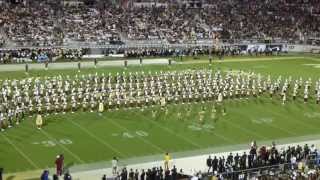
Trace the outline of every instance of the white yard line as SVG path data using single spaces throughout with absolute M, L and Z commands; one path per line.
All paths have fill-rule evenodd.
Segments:
M 168 128 L 163 126 L 159 123 L 155 121 L 151 120 L 148 118 L 144 118 L 144 119 L 149 121 L 162 129 L 166 131 L 174 136 L 175 136 L 180 139 L 181 139 L 190 144 L 198 148 L 203 148 L 202 146 L 190 140 L 179 134 Z
M 2 133 L 0 133 L 5 140 L 14 148 L 17 152 L 31 164 L 34 168 L 39 169 L 39 165 L 38 167 L 35 162 L 30 159 L 32 158 L 30 158 L 19 148 L 8 138 Z
M 79 162 L 84 164 L 86 162 L 84 161 L 77 155 L 71 151 L 66 147 L 60 143 L 57 143 L 60 147 L 71 155 L 78 161 L 79 161 Z M 40 130 L 47 138 L 53 140 L 54 142 L 58 142 L 55 138 L 51 136 L 46 132 L 44 130 Z
M 167 151 L 163 149 L 155 144 L 140 136 L 137 136 L 138 138 L 146 144 L 151 145 L 151 146 L 159 151 L 163 152 L 164 153 Z M 102 118 L 107 120 L 113 124 L 114 125 L 121 129 L 125 130 L 126 131 L 130 131 L 127 128 L 117 123 L 111 119 L 105 118 L 103 115 Z
M 129 157 L 129 156 L 121 152 L 108 143 L 106 142 L 102 139 L 95 135 L 84 127 L 72 120 L 66 120 L 69 121 L 91 137 L 98 141 L 98 142 L 114 152 L 115 153 L 121 156 L 122 157 Z

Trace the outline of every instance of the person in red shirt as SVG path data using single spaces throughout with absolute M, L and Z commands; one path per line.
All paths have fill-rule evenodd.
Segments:
M 63 174 L 62 170 L 63 172 L 64 158 L 62 154 L 60 155 L 58 155 L 55 162 L 56 168 L 56 173 L 59 177 L 60 176 Z

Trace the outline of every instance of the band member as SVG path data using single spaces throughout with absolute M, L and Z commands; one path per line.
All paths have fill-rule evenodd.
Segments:
M 5 120 L 4 113 L 0 112 L 0 131 L 4 131 L 5 129 Z
M 101 115 L 104 111 L 104 105 L 102 101 L 99 102 L 99 106 L 98 110 Z
M 283 93 L 282 96 L 282 104 L 284 105 L 286 101 L 286 93 Z
M 36 125 L 39 130 L 41 129 L 43 124 L 43 120 L 41 114 L 38 114 L 36 118 Z
M 167 98 L 161 97 L 160 102 L 161 108 L 164 109 L 166 105 L 166 99 Z

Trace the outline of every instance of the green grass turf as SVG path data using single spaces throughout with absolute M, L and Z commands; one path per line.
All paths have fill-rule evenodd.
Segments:
M 42 130 L 35 129 L 35 117 L 27 119 L 18 126 L 0 133 L 0 166 L 4 167 L 7 172 L 15 172 L 54 167 L 54 159 L 57 154 L 64 153 L 67 167 L 77 164 L 87 164 L 102 161 L 109 161 L 114 155 L 123 159 L 158 154 L 180 152 L 247 143 L 253 140 L 261 141 L 320 134 L 318 130 L 320 126 L 320 106 L 312 102 L 305 104 L 301 101 L 297 102 L 289 102 L 285 105 L 281 105 L 279 98 L 262 97 L 258 99 L 249 99 L 235 100 L 224 102 L 228 113 L 223 117 L 218 106 L 215 120 L 212 116 L 212 101 L 204 104 L 192 104 L 189 116 L 187 110 L 189 105 L 168 105 L 168 115 L 158 107 L 147 108 L 143 111 L 137 109 L 106 112 L 101 115 L 97 113 L 79 112 L 74 114 L 56 115 L 45 117 L 46 125 Z M 268 61 L 230 62 L 216 63 L 210 68 L 226 70 L 230 69 L 252 71 L 266 75 L 270 74 L 274 77 L 279 75 L 308 78 L 319 78 L 320 70 L 314 66 L 307 66 L 303 64 L 320 64 L 319 60 L 302 58 Z M 138 71 L 181 70 L 190 68 L 201 69 L 210 67 L 205 63 L 174 65 L 172 67 L 160 66 L 129 67 L 127 71 Z M 29 76 L 42 76 L 46 75 L 67 74 L 72 75 L 79 74 L 74 70 L 49 70 L 48 72 L 42 71 L 31 71 Z M 83 69 L 81 74 L 99 72 L 121 72 L 124 68 L 116 67 L 111 68 Z M 22 72 L 0 72 L 1 79 L 10 78 L 20 78 L 26 75 Z M 206 106 L 204 124 L 200 126 L 198 113 L 201 109 L 201 106 Z M 152 111 L 157 112 L 154 118 L 152 115 Z M 178 112 L 182 114 L 178 118 Z

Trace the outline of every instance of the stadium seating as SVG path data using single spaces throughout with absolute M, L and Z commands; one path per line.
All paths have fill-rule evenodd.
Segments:
M 320 8 L 316 0 L 309 0 L 305 1 L 297 0 L 276 0 L 272 1 L 268 0 L 259 3 L 253 0 L 234 0 L 226 1 L 222 0 L 212 1 L 207 0 L 202 2 L 201 9 L 195 8 L 174 2 L 173 3 L 167 2 L 167 9 L 162 6 L 140 7 L 133 7 L 128 9 L 120 4 L 98 3 L 89 6 L 83 3 L 75 5 L 63 5 L 50 0 L 42 1 L 37 0 L 33 1 L 28 1 L 28 5 L 3 3 L 0 9 L 0 23 L 9 41 L 18 45 L 31 45 L 40 46 L 57 45 L 65 43 L 80 42 L 94 42 L 98 44 L 103 44 L 127 39 L 130 40 L 165 40 L 172 43 L 176 43 L 187 42 L 193 39 L 211 39 L 210 32 L 216 30 L 221 31 L 222 39 L 245 39 L 249 38 L 266 39 L 270 38 L 275 39 L 284 39 L 288 41 L 305 41 L 309 38 L 320 36 L 320 31 L 319 16 Z
M 194 173 L 193 177 L 189 177 L 189 179 L 211 179 L 215 177 L 218 179 L 237 179 L 242 180 L 246 179 L 261 178 L 273 179 L 277 178 L 290 179 L 312 179 L 319 178 L 320 176 L 317 166 L 319 163 L 318 152 L 314 145 L 305 144 L 303 147 L 298 145 L 290 147 L 278 149 L 274 143 L 271 147 L 261 146 L 259 149 L 254 142 L 248 154 L 244 153 L 239 155 L 230 153 L 227 157 L 213 157 L 208 161 L 211 161 L 213 166 L 206 172 L 199 171 Z M 128 170 L 125 168 L 121 169 L 117 175 L 112 178 L 126 179 L 127 176 L 130 180 L 130 172 L 133 177 L 136 173 L 139 177 L 143 172 L 147 173 L 143 176 L 147 179 L 180 179 L 187 178 L 182 169 L 178 171 L 175 166 L 170 170 L 165 171 L 160 167 L 153 167 L 147 170 Z

